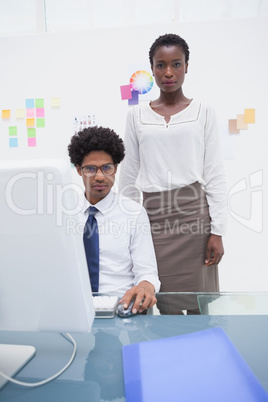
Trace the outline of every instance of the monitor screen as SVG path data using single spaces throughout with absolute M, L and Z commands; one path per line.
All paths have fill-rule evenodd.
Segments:
M 71 181 L 71 165 L 61 160 L 33 160 L 31 161 L 5 161 L 0 164 L 0 318 L 0 330 L 27 331 L 89 332 L 95 315 L 89 278 L 81 231 L 68 230 L 68 222 L 78 214 L 78 199 L 82 189 Z

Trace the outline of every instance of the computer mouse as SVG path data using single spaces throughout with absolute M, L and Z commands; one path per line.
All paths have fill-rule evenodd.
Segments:
M 116 312 L 119 317 L 123 318 L 127 318 L 133 315 L 135 315 L 132 311 L 133 306 L 135 302 L 135 299 L 134 299 L 130 301 L 129 305 L 125 310 L 124 305 L 124 303 L 118 304 L 117 308 L 117 312 Z

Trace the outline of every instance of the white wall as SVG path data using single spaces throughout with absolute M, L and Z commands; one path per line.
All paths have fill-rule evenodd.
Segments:
M 266 43 L 268 34 L 268 17 L 255 19 L 188 23 L 89 31 L 85 32 L 45 34 L 0 39 L 1 62 L 0 67 L 1 80 L 0 109 L 11 109 L 11 118 L 7 122 L 0 117 L 0 160 L 49 157 L 59 157 L 68 158 L 66 148 L 73 133 L 73 119 L 75 115 L 96 114 L 97 125 L 110 126 L 123 137 L 125 120 L 128 109 L 127 101 L 121 101 L 120 86 L 129 83 L 129 65 L 148 63 L 148 50 L 155 37 L 167 32 L 176 32 L 186 39 L 190 47 L 190 64 L 184 87 L 185 94 L 189 97 L 198 97 L 211 103 L 217 111 L 224 148 L 225 161 L 229 192 L 235 191 L 230 200 L 230 208 L 228 230 L 224 240 L 226 254 L 220 266 L 221 291 L 268 290 L 267 223 L 267 214 L 265 209 L 267 194 L 267 163 L 266 138 L 268 134 L 266 96 L 268 92 Z M 25 108 L 25 98 L 45 98 L 46 128 L 37 128 L 37 147 L 28 148 L 25 119 L 20 121 L 15 118 L 16 109 Z M 256 108 L 256 122 L 235 136 L 228 133 L 228 119 L 236 118 L 236 114 L 243 114 L 245 108 Z M 19 146 L 15 148 L 8 148 L 8 126 L 17 125 Z M 255 178 L 257 186 L 254 195 L 249 187 L 249 177 L 258 172 Z M 61 97 L 61 108 L 50 108 L 50 100 L 54 97 Z M 248 184 L 248 189 L 238 192 L 238 184 Z M 260 204 L 263 196 L 263 210 Z

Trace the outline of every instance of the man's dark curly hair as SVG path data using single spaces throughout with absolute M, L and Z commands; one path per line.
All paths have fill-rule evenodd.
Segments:
M 185 62 L 187 63 L 189 60 L 189 55 L 190 53 L 188 45 L 185 40 L 178 35 L 174 34 L 165 34 L 163 35 L 158 37 L 152 45 L 149 51 L 149 58 L 151 66 L 153 66 L 153 58 L 157 49 L 160 47 L 165 46 L 167 47 L 172 46 L 176 46 L 180 47 L 185 55 Z
M 69 155 L 71 162 L 75 165 L 81 166 L 84 158 L 86 156 L 93 151 L 103 151 L 111 156 L 114 164 L 119 164 L 123 159 L 125 155 L 125 150 L 124 146 L 123 141 L 114 131 L 108 128 L 94 126 L 92 127 L 86 128 L 76 134 L 71 138 L 71 142 L 68 146 Z

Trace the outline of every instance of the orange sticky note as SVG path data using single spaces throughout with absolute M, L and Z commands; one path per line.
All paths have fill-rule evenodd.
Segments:
M 244 114 L 240 115 L 237 115 L 237 129 L 242 129 L 240 130 L 247 129 L 248 129 L 248 123 L 247 125 L 244 121 Z
M 33 118 L 27 118 L 26 121 L 26 126 L 29 127 L 34 127 L 35 123 L 35 119 Z
M 2 110 L 2 118 L 7 119 L 9 119 L 11 114 L 11 111 L 9 110 Z
M 244 123 L 249 124 L 247 123 L 251 124 L 249 123 L 255 123 L 255 109 L 245 109 L 244 112 Z

